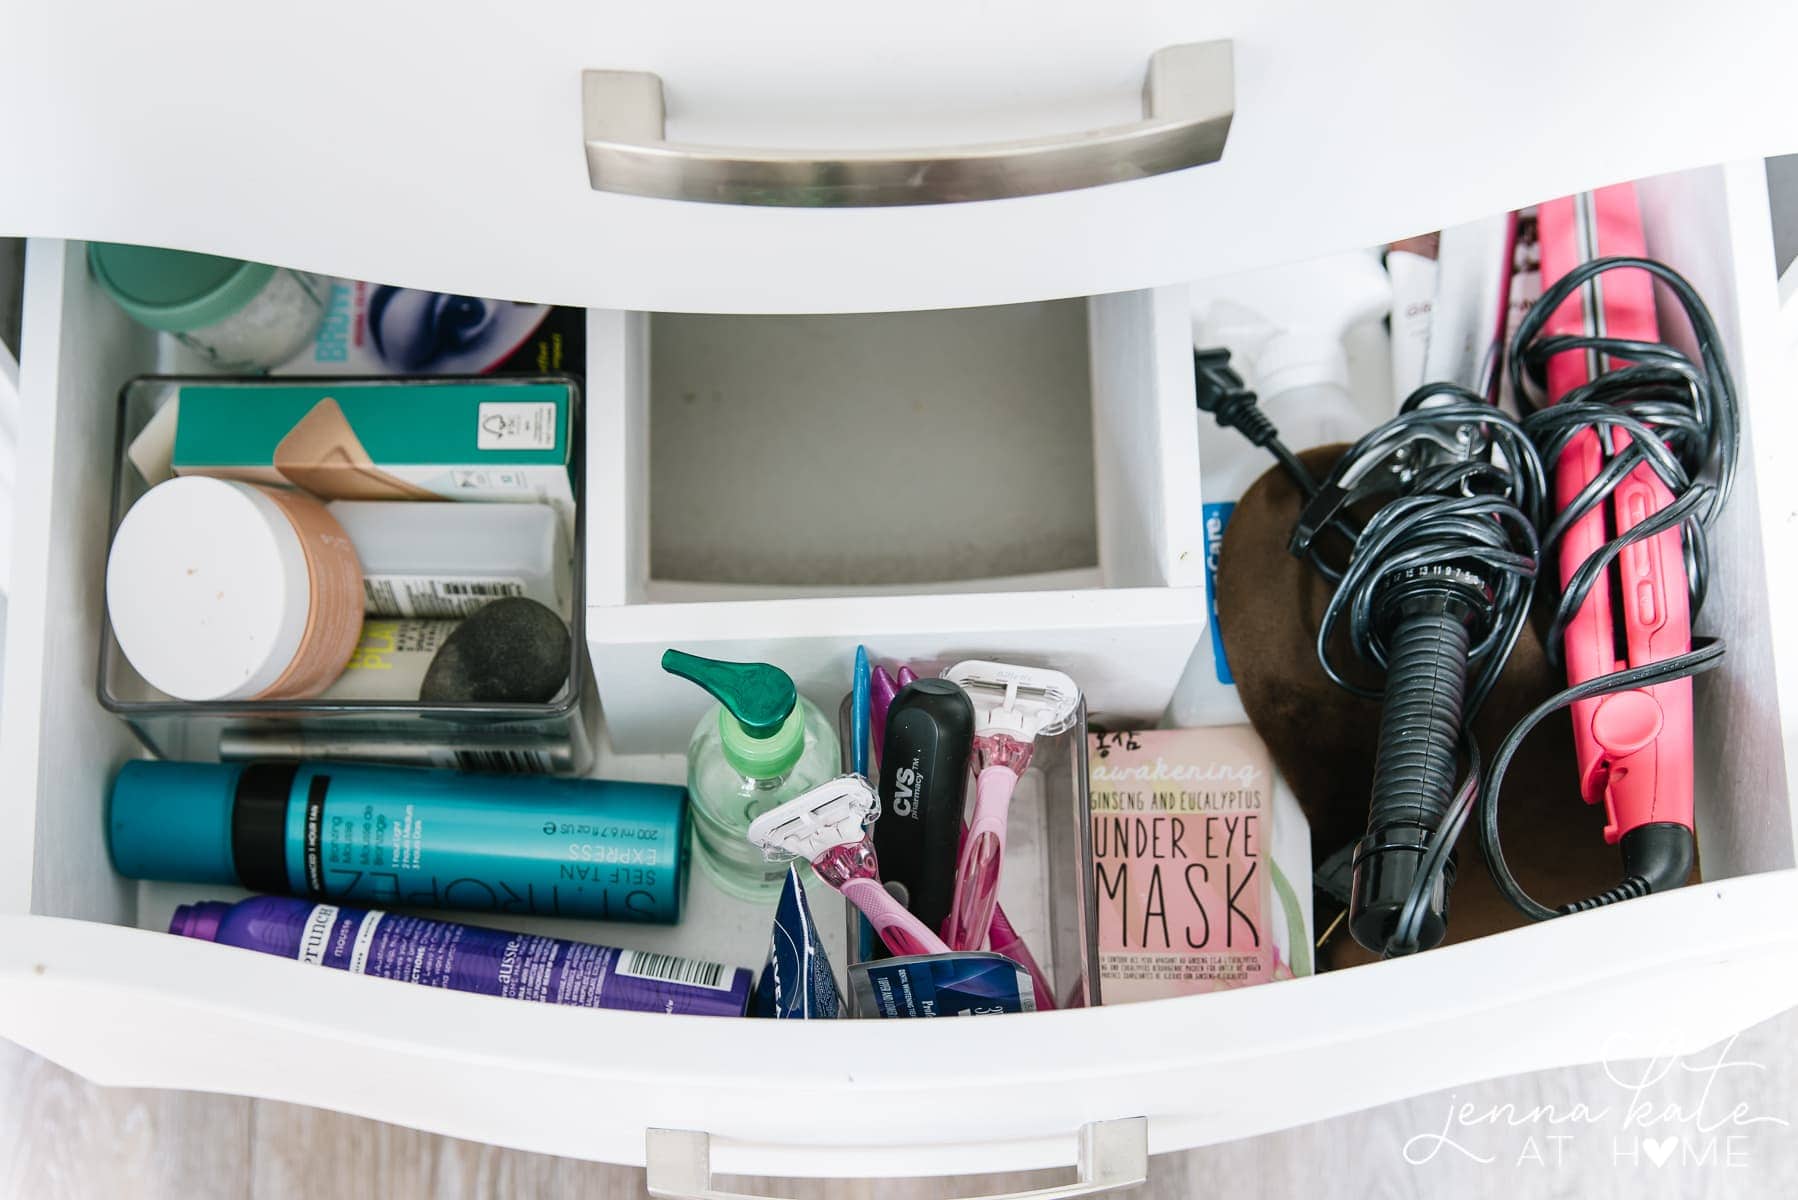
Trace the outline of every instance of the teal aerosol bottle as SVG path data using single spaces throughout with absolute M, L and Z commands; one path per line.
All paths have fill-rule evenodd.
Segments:
M 692 856 L 722 890 L 741 899 L 771 899 L 785 881 L 787 862 L 769 862 L 746 837 L 750 823 L 761 814 L 835 776 L 840 770 L 838 742 L 831 723 L 817 706 L 799 694 L 790 676 L 773 665 L 713 660 L 670 649 L 662 657 L 663 668 L 702 687 L 719 702 L 698 722 L 688 747 L 688 790 L 691 802 Z
M 660 923 L 677 922 L 683 897 L 686 807 L 684 788 L 656 784 L 480 774 L 335 762 L 195 763 L 144 760 L 127 763 L 114 780 L 108 807 L 108 847 L 115 870 L 129 878 L 230 885 L 259 891 L 355 904 L 459 909 L 505 915 L 540 915 Z

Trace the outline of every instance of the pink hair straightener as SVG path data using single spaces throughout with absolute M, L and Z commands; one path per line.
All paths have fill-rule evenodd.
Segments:
M 1691 678 L 1574 702 L 1572 709 L 1582 794 L 1588 803 L 1604 802 L 1608 820 L 1603 836 L 1614 845 L 1630 830 L 1658 822 L 1675 822 L 1689 833 L 1693 825 L 1693 719 Z M 1606 567 L 1606 586 L 1594 586 L 1565 629 L 1564 655 L 1569 684 L 1577 685 L 1616 671 L 1674 658 L 1691 650 L 1691 625 L 1681 529 L 1676 526 L 1630 545 Z M 1542 204 L 1538 214 L 1544 282 L 1551 285 L 1582 262 L 1608 256 L 1646 257 L 1646 245 L 1633 185 L 1622 185 Z M 1550 315 L 1545 332 L 1655 344 L 1660 338 L 1651 277 L 1639 270 L 1598 274 Z M 1673 504 L 1674 496 L 1645 461 L 1619 481 L 1608 500 L 1590 508 L 1566 530 L 1559 547 L 1562 587 L 1608 541 Z M 1589 427 L 1574 433 L 1553 469 L 1556 508 L 1564 512 L 1600 479 L 1611 456 L 1631 441 L 1630 433 Z M 1557 402 L 1620 365 L 1593 349 L 1556 354 L 1547 363 L 1547 396 Z M 1602 432 L 1609 432 L 1614 447 L 1607 453 Z
M 1686 280 L 1648 256 L 1634 185 L 1624 184 L 1542 204 L 1537 208 L 1544 295 L 1521 324 L 1512 349 L 1514 379 L 1533 381 L 1551 403 L 1523 421 L 1553 474 L 1557 519 L 1543 538 L 1544 551 L 1558 547 L 1562 596 L 1547 648 L 1564 660 L 1570 688 L 1544 709 L 1571 708 L 1582 797 L 1606 808 L 1605 839 L 1621 846 L 1626 882 L 1592 901 L 1548 909 L 1523 895 L 1498 855 L 1497 881 L 1519 908 L 1539 918 L 1683 885 L 1695 863 L 1693 675 L 1718 663 L 1721 642 L 1693 648 L 1692 619 L 1703 599 L 1706 575 L 1705 527 L 1727 499 L 1739 437 L 1732 384 L 1710 316 Z M 1662 341 L 1655 301 L 1657 279 L 1683 306 L 1699 351 L 1698 363 Z M 1481 830 L 1496 843 L 1496 810 L 1488 803 Z M 1494 761 L 1494 776 L 1502 776 L 1513 743 Z M 1519 727 L 1525 732 L 1547 713 L 1540 709 Z

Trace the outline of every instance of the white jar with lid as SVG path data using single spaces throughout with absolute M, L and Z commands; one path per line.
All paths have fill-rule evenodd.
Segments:
M 352 542 L 322 504 L 300 493 L 211 478 L 184 476 L 153 487 L 129 509 L 113 538 L 106 578 L 108 616 L 121 651 L 148 684 L 176 698 L 191 701 L 301 699 L 318 695 L 338 677 L 358 644 L 362 622 L 362 573 Z

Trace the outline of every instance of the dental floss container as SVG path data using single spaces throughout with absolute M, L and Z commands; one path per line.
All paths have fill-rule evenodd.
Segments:
M 1192 284 L 1191 306 L 1195 348 L 1228 348 L 1231 366 L 1257 394 L 1259 406 L 1294 452 L 1338 442 L 1352 442 L 1387 415 L 1385 397 L 1373 414 L 1351 396 L 1344 336 L 1352 329 L 1386 315 L 1391 303 L 1391 283 L 1375 252 L 1359 251 Z M 1225 658 L 1214 597 L 1217 561 L 1225 527 L 1241 494 L 1275 463 L 1272 456 L 1200 412 L 1198 426 L 1211 636 L 1199 644 L 1170 703 L 1167 723 L 1176 728 L 1248 723 Z

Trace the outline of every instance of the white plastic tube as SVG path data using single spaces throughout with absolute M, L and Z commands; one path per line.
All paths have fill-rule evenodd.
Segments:
M 355 546 L 364 574 L 366 615 L 450 619 L 468 616 L 495 599 L 521 595 L 543 604 L 567 621 L 570 617 L 571 566 L 566 537 L 554 510 L 545 505 L 524 503 L 378 501 L 335 501 L 328 506 Z
M 1487 395 L 1498 370 L 1511 272 L 1511 248 L 1515 225 L 1514 215 L 1508 213 L 1444 229 L 1439 242 L 1438 277 L 1425 362 L 1426 380 L 1457 383 Z
M 1395 408 L 1425 381 L 1425 357 L 1429 341 L 1439 272 L 1436 256 L 1436 238 L 1416 238 L 1393 245 L 1384 256 L 1392 290 L 1391 317 L 1391 365 Z

